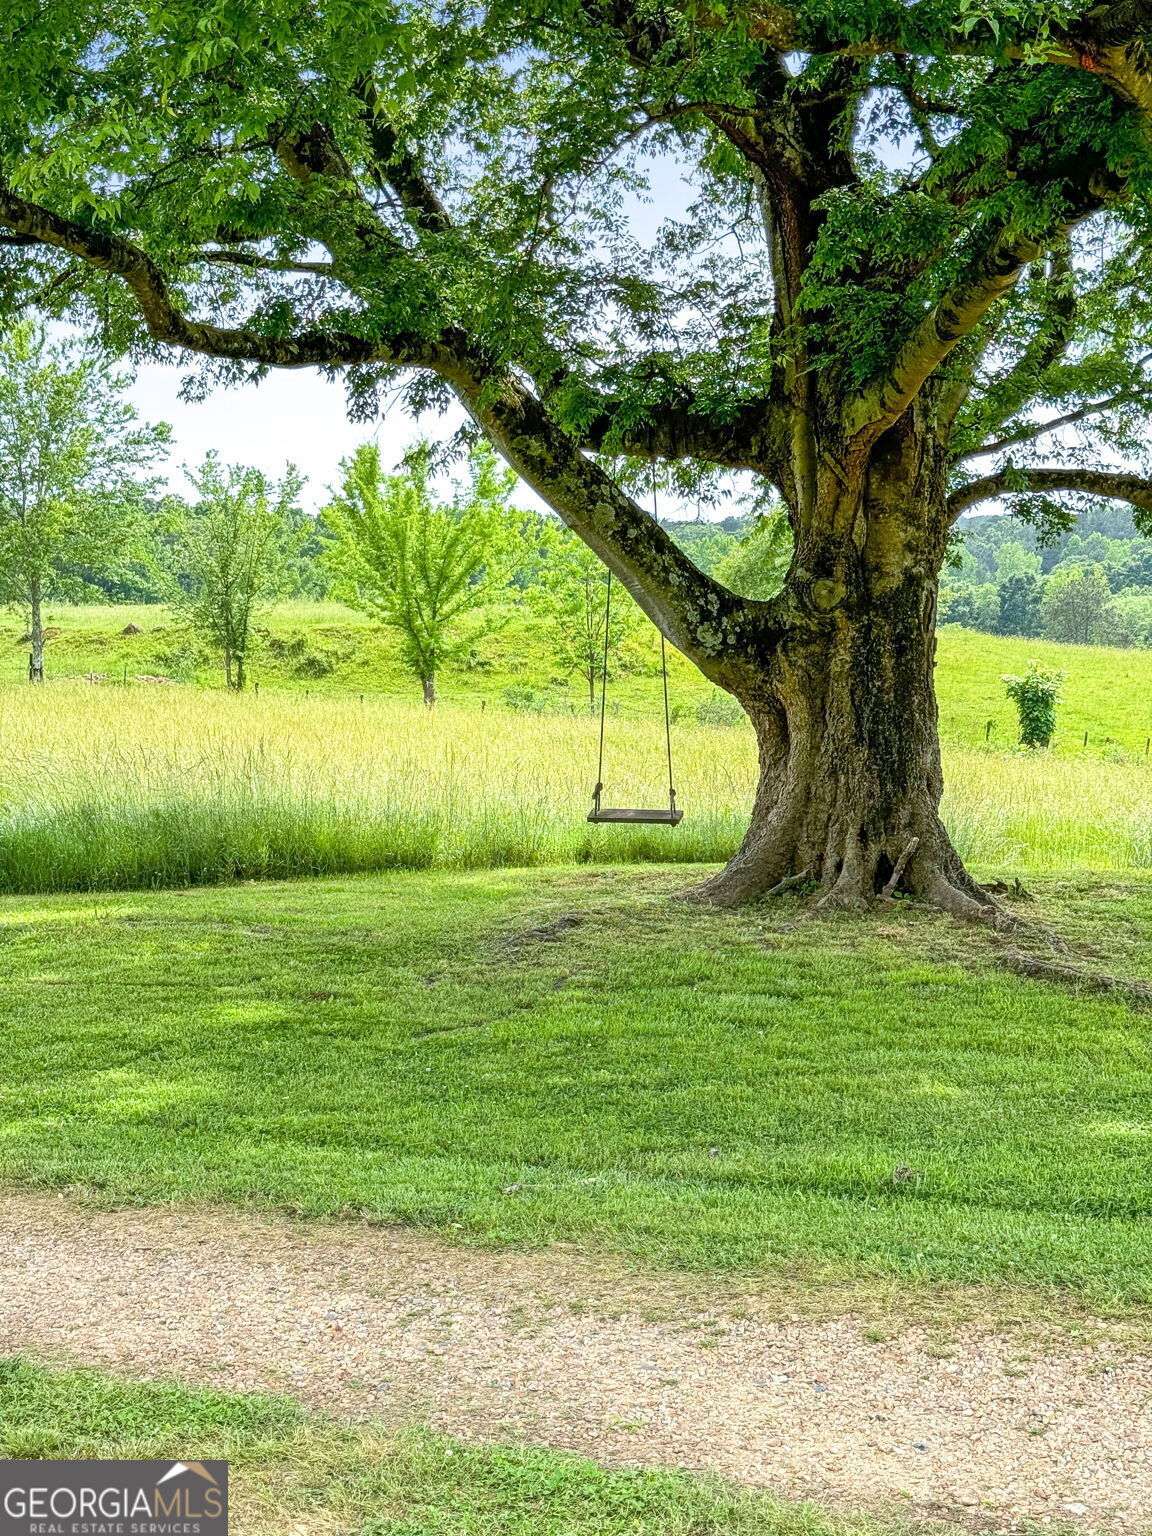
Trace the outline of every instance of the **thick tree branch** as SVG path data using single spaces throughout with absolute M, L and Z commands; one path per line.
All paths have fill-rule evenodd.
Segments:
M 1142 511 L 1152 514 L 1152 480 L 1133 474 L 1074 468 L 1044 467 L 1024 469 L 1010 467 L 959 487 L 948 499 L 948 509 L 953 521 L 972 505 L 1003 495 L 1022 492 L 1051 492 L 1067 490 L 1127 501 Z
M 335 269 L 331 262 L 313 262 L 268 258 L 249 251 L 210 249 L 192 253 L 187 259 L 193 262 L 201 262 L 234 265 L 250 269 L 284 273 L 328 276 L 335 276 Z
M 868 37 L 851 36 L 836 24 L 833 10 L 818 19 L 800 16 L 791 7 L 768 0 L 747 0 L 713 13 L 692 2 L 692 19 L 698 27 L 721 30 L 742 25 L 750 36 L 780 54 L 795 52 L 862 58 L 886 56 L 979 57 L 1008 62 L 1044 63 L 1087 71 L 1097 76 L 1113 93 L 1137 108 L 1152 134 L 1152 69 L 1142 40 L 1152 32 L 1152 0 L 1126 0 L 1092 7 L 1063 28 L 1051 28 L 1041 37 L 1023 25 L 977 26 L 940 33 L 937 13 L 926 11 L 924 25 L 918 8 L 893 0 L 885 14 L 876 14 Z
M 379 93 L 371 80 L 358 85 L 357 93 L 364 102 L 364 117 L 376 171 L 382 183 L 389 184 L 405 208 L 411 213 L 418 228 L 425 233 L 443 233 L 451 227 L 451 219 L 444 204 L 421 170 L 414 155 L 402 144 L 392 124 L 382 115 Z
M 901 416 L 925 382 L 959 342 L 971 333 L 997 301 L 1012 289 L 1025 265 L 1038 254 L 1038 245 L 1026 236 L 1003 234 L 992 243 L 974 267 L 968 280 L 943 298 L 911 334 L 900 349 L 887 378 L 854 398 L 845 411 L 848 436 L 866 447 Z
M 778 413 L 770 400 L 748 403 L 731 422 L 716 422 L 691 410 L 691 403 L 659 406 L 651 423 L 621 430 L 610 410 L 591 421 L 578 436 L 582 448 L 592 452 L 620 452 L 635 458 L 671 461 L 693 458 L 733 469 L 746 469 L 772 477 L 778 466 L 780 453 Z
M 621 580 L 646 614 L 710 679 L 725 687 L 750 680 L 754 653 L 781 636 L 790 621 L 780 604 L 742 599 L 700 570 L 649 515 L 557 426 L 540 400 L 509 373 L 489 373 L 461 366 L 444 373 L 469 413 L 517 472 L 543 498 Z
M 517 472 L 611 568 L 663 632 L 711 677 L 730 665 L 732 629 L 748 624 L 749 605 L 704 574 L 557 424 L 542 401 L 506 368 L 492 359 L 482 341 L 459 330 L 433 366 Z M 324 125 L 317 124 L 305 133 L 286 134 L 276 144 L 276 153 L 288 172 L 315 197 L 319 233 L 333 253 L 342 276 L 347 227 L 354 229 L 353 244 L 370 251 L 379 237 L 387 251 L 395 238 L 367 203 L 343 154 Z
M 1087 69 L 1098 67 L 1098 53 L 1132 44 L 1152 30 L 1152 4 L 1147 0 L 1127 0 L 1089 8 L 1080 19 L 1061 28 L 1051 28 L 1042 39 L 1024 25 L 1014 29 L 1004 22 L 994 31 L 990 26 L 956 27 L 949 32 L 940 30 L 938 13 L 927 14 L 927 25 L 922 25 L 918 7 L 892 2 L 885 13 L 874 7 L 872 31 L 866 37 L 852 36 L 838 27 L 831 10 L 817 18 L 801 16 L 793 7 L 770 0 L 743 0 L 720 13 L 693 6 L 693 18 L 700 27 L 716 29 L 742 24 L 749 36 L 784 54 L 795 51 L 856 57 L 914 55 L 1038 60 Z
M 343 332 L 306 331 L 290 337 L 270 337 L 250 328 L 221 327 L 187 317 L 172 298 L 168 281 L 160 266 L 142 250 L 122 237 L 86 228 L 0 187 L 0 225 L 17 235 L 28 236 L 38 244 L 63 251 L 81 260 L 87 267 L 119 277 L 132 292 L 149 334 L 156 341 L 202 354 L 281 368 L 326 367 L 375 362 L 388 365 L 434 367 L 444 359 L 442 349 L 421 336 L 398 336 L 387 342 L 374 341 Z
M 223 328 L 188 318 L 174 301 L 164 271 L 143 250 L 121 237 L 91 230 L 0 188 L 0 228 L 78 257 L 86 266 L 119 277 L 131 291 L 150 335 L 161 343 L 204 354 L 275 367 L 338 366 L 372 362 L 429 369 L 442 376 L 514 467 L 616 573 L 663 631 L 716 681 L 726 683 L 739 672 L 739 655 L 752 655 L 757 638 L 769 633 L 768 606 L 739 598 L 701 572 L 652 519 L 554 422 L 542 403 L 506 370 L 492 364 L 476 341 L 457 330 L 433 342 L 419 336 L 375 342 L 347 334 L 306 333 L 284 338 L 266 336 L 250 328 Z M 368 205 L 355 207 L 355 189 L 325 130 L 281 139 L 277 153 L 297 180 L 335 198 L 335 217 L 359 250 L 391 239 Z

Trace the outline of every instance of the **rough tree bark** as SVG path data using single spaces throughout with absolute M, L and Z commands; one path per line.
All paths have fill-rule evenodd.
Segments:
M 434 708 L 436 701 L 436 690 L 435 677 L 430 675 L 421 678 L 421 683 L 424 703 L 430 709 Z
M 936 597 L 951 519 L 946 502 L 947 455 L 938 434 L 912 413 L 882 439 L 856 475 L 835 474 L 817 485 L 816 502 L 829 513 L 812 517 L 809 528 L 839 527 L 847 536 L 802 531 L 779 607 L 791 616 L 776 641 L 748 660 L 747 673 L 732 690 L 750 715 L 758 740 L 760 775 L 750 826 L 739 852 L 698 894 L 727 905 L 754 898 L 792 876 L 805 875 L 818 886 L 827 904 L 858 904 L 898 887 L 964 917 L 986 916 L 995 905 L 965 869 L 938 814 L 943 786 L 934 684 Z

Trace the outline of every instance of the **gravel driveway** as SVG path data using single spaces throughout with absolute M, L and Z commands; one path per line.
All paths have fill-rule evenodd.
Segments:
M 316 1225 L 238 1212 L 197 1209 L 99 1210 L 54 1195 L 0 1195 L 0 1353 L 105 1366 L 141 1377 L 171 1375 L 232 1390 L 273 1389 L 340 1416 L 425 1420 L 443 1431 L 474 1439 L 521 1438 L 615 1462 L 676 1464 L 848 1506 L 950 1516 L 995 1532 L 1033 1520 L 1130 1530 L 1152 1527 L 1152 1357 L 1118 1347 L 1115 1330 L 1062 1338 L 1030 1357 L 1018 1331 L 959 1326 L 946 1342 L 925 1326 L 902 1326 L 890 1336 L 871 1317 L 788 1315 L 777 1297 L 718 1295 L 705 1279 L 628 1276 L 566 1251 L 527 1256 L 456 1248 L 432 1237 L 356 1224 Z

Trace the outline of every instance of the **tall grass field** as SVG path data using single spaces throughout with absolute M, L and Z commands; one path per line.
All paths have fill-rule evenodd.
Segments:
M 678 828 L 591 827 L 585 820 L 596 770 L 597 723 L 585 715 L 534 715 L 472 704 L 442 705 L 431 715 L 418 703 L 384 695 L 339 696 L 268 690 L 240 696 L 186 686 L 100 686 L 69 679 L 40 688 L 0 686 L 0 890 L 14 893 L 175 885 L 392 869 L 468 868 L 647 861 L 718 861 L 732 853 L 746 825 L 755 776 L 754 742 L 748 728 L 681 722 L 673 734 L 677 789 L 686 818 Z M 963 856 L 978 867 L 1152 870 L 1152 765 L 1138 753 L 1088 759 L 1073 752 L 1033 755 L 953 745 L 946 748 L 946 818 Z M 659 805 L 666 795 L 661 721 L 623 717 L 609 720 L 605 781 L 609 802 Z

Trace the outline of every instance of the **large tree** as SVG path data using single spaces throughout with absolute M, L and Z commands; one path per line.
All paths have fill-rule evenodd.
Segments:
M 808 874 L 832 902 L 860 900 L 894 884 L 964 916 L 990 910 L 950 844 L 937 812 L 942 786 L 932 679 L 937 580 L 954 519 L 981 500 L 1014 494 L 1036 516 L 1067 490 L 1121 498 L 1152 515 L 1136 423 L 1152 398 L 1147 369 L 1152 3 L 1137 0 L 1089 6 L 1059 0 L 198 0 L 12 1 L 0 28 L 0 224 L 9 242 L 2 289 L 9 301 L 85 308 L 113 346 L 207 357 L 209 376 L 233 380 L 276 367 L 342 370 L 360 412 L 400 376 L 414 407 L 455 398 L 513 466 L 625 584 L 666 636 L 750 713 L 763 768 L 745 844 L 704 893 L 725 903 L 754 896 L 791 875 Z M 771 600 L 744 599 L 697 569 L 630 493 L 636 461 L 666 460 L 683 480 L 742 470 L 776 487 L 789 511 L 795 552 L 783 590 Z M 654 167 L 666 189 L 681 171 L 693 203 L 655 234 L 643 191 Z

